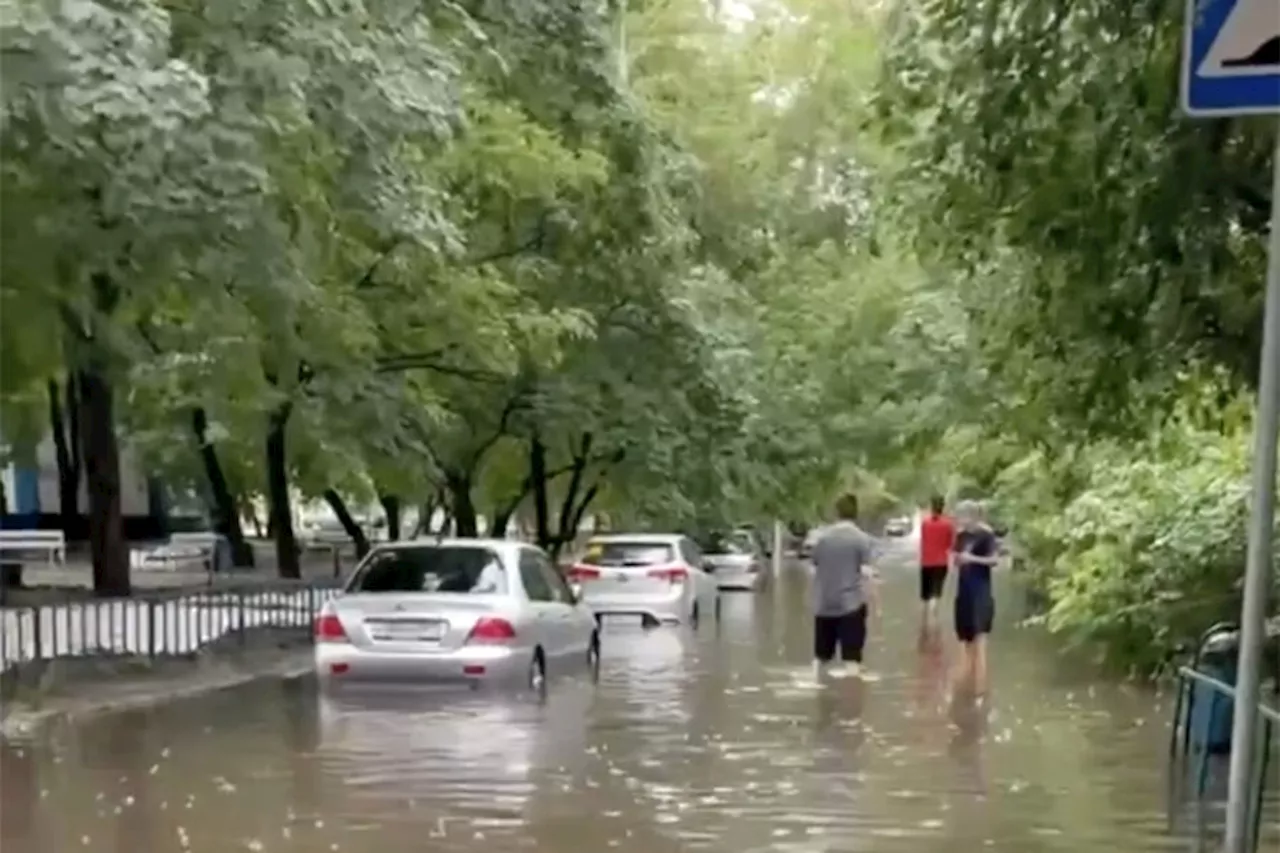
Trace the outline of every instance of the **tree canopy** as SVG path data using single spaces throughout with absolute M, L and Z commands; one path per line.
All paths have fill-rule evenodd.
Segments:
M 771 514 L 810 515 L 884 449 L 903 444 L 918 401 L 894 390 L 955 339 L 920 318 L 943 309 L 904 246 L 874 243 L 877 143 L 860 130 L 866 110 L 838 105 L 873 82 L 875 62 L 839 59 L 874 42 L 879 24 L 867 13 L 801 1 L 744 19 L 690 0 L 631 5 L 483 2 L 208 3 L 161 0 L 54 0 L 5 6 L 3 49 L 3 403 L 9 452 L 21 455 L 50 428 L 50 411 L 75 416 L 53 436 L 68 458 L 84 459 L 98 588 L 119 593 L 129 586 L 118 494 L 121 445 L 170 482 L 203 494 L 217 529 L 242 543 L 241 512 L 251 495 L 265 495 L 283 574 L 298 573 L 291 496 L 326 499 L 349 521 L 348 501 L 380 500 L 386 512 L 444 502 L 461 534 L 499 529 L 523 512 L 533 516 L 539 539 L 553 549 L 571 540 L 589 508 L 640 525 L 707 526 Z M 891 353 L 905 345 L 922 361 L 900 364 Z M 79 470 L 59 466 L 73 498 Z

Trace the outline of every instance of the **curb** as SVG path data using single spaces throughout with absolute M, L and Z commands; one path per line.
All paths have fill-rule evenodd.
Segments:
M 76 721 L 100 715 L 163 705 L 176 699 L 190 698 L 247 684 L 255 681 L 273 679 L 287 680 L 300 677 L 312 671 L 311 649 L 307 647 L 259 669 L 227 670 L 201 673 L 194 670 L 185 676 L 136 681 L 136 691 L 116 696 L 92 696 L 93 691 L 100 685 L 84 685 L 82 696 L 70 695 L 49 698 L 38 707 L 23 703 L 11 703 L 0 718 L 0 738 L 29 738 L 43 728 L 57 721 Z

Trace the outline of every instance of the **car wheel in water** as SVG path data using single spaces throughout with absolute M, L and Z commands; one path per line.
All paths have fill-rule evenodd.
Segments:
M 544 659 L 540 650 L 536 650 L 534 654 L 530 667 L 527 681 L 527 685 L 532 691 L 539 692 L 545 688 L 546 682 L 546 669 Z
M 722 611 L 722 596 L 717 594 L 714 607 L 714 617 L 717 622 L 721 621 Z

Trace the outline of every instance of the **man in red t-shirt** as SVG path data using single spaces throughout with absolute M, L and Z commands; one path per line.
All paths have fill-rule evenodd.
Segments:
M 944 514 L 945 501 L 941 495 L 935 495 L 931 500 L 931 513 L 922 521 L 920 535 L 920 593 L 926 621 L 932 621 L 936 615 L 939 601 L 942 596 L 949 568 L 955 537 L 955 526 L 951 518 Z

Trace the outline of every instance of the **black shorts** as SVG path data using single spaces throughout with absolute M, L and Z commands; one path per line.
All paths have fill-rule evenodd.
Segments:
M 920 597 L 922 601 L 931 601 L 942 597 L 949 568 L 945 566 L 922 566 L 920 570 Z
M 814 627 L 814 653 L 817 660 L 824 663 L 834 660 L 838 645 L 842 661 L 861 663 L 867 636 L 867 608 L 863 606 L 852 612 L 839 616 L 816 616 Z
M 989 595 L 970 596 L 958 594 L 955 600 L 955 629 L 957 637 L 962 643 L 971 643 L 980 636 L 991 634 L 995 612 L 994 599 Z

